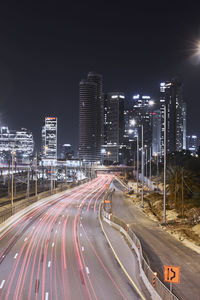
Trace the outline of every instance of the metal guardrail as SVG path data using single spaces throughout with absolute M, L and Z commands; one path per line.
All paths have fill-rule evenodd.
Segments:
M 162 300 L 179 300 L 161 281 L 157 276 L 155 277 L 154 273 L 144 258 L 143 255 L 142 247 L 140 241 L 135 234 L 124 221 L 110 213 L 106 212 L 101 205 L 101 216 L 113 223 L 118 225 L 119 227 L 124 229 L 124 230 L 130 238 L 132 242 L 132 247 L 135 251 L 138 257 L 139 265 L 140 269 L 140 273 L 143 279 L 148 280 L 148 285 L 150 284 L 151 291 L 153 288 Z M 153 281 L 155 282 L 154 285 L 156 286 L 153 286 Z M 143 277 L 145 276 L 146 278 Z
M 43 198 L 47 197 L 74 187 L 87 182 L 91 180 L 89 179 L 85 179 L 76 183 L 71 183 L 66 185 L 61 184 L 60 186 L 53 190 L 50 190 L 43 192 L 40 193 L 36 196 L 31 197 L 27 199 L 21 200 L 15 203 L 15 201 L 13 207 L 11 207 L 4 209 L 1 211 L 0 212 L 0 224 L 7 220 L 10 217 L 16 213 Z

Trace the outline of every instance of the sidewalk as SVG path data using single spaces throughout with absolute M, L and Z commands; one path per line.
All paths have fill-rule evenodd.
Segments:
M 141 292 L 145 298 L 147 300 L 148 300 L 152 299 L 141 278 L 140 279 L 140 274 L 137 259 L 135 254 L 129 247 L 124 239 L 123 235 L 117 230 L 110 226 L 105 222 L 102 222 L 103 226 L 103 227 L 110 242 L 117 256 L 127 272 L 137 287 Z M 130 283 L 128 277 L 127 279 L 127 283 L 131 288 L 132 284 Z M 137 293 L 132 286 L 132 288 L 132 289 L 137 295 Z M 123 272 L 122 268 L 120 272 Z

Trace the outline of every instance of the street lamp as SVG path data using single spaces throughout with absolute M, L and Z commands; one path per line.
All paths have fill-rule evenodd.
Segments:
M 142 156 L 142 184 L 141 199 L 141 206 L 143 209 L 143 205 L 144 189 L 144 150 L 143 135 L 143 125 L 141 125 L 141 129 L 142 145 L 142 150 L 141 148 L 142 152 L 141 154 Z
M 15 151 L 14 153 L 14 148 L 13 146 L 12 153 L 12 167 L 11 182 L 11 206 L 13 206 L 13 184 L 14 180 L 13 175 L 13 171 L 14 159 Z
M 164 180 L 163 185 L 164 183 L 163 192 L 163 223 L 166 224 L 166 105 L 164 105 Z

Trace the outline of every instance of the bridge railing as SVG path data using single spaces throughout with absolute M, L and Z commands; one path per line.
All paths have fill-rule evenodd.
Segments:
M 133 232 L 129 226 L 129 224 L 127 224 L 121 219 L 117 217 L 112 214 L 105 211 L 102 205 L 101 206 L 101 217 L 108 223 L 112 226 L 119 230 L 121 232 L 126 236 L 128 241 L 130 244 L 132 249 L 134 249 L 138 259 L 139 264 L 140 274 L 147 288 L 152 296 L 153 300 L 179 300 L 176 295 L 173 294 L 162 282 L 156 275 L 155 277 L 155 273 L 151 268 L 145 259 L 143 255 L 142 247 L 140 241 L 137 237 L 135 233 Z

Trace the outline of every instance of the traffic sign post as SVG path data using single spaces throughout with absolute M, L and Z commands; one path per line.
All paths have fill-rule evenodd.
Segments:
M 165 282 L 169 282 L 170 284 L 170 291 L 172 291 L 172 285 L 173 283 L 178 284 L 180 283 L 180 267 L 178 266 L 174 266 L 164 265 L 164 280 Z

